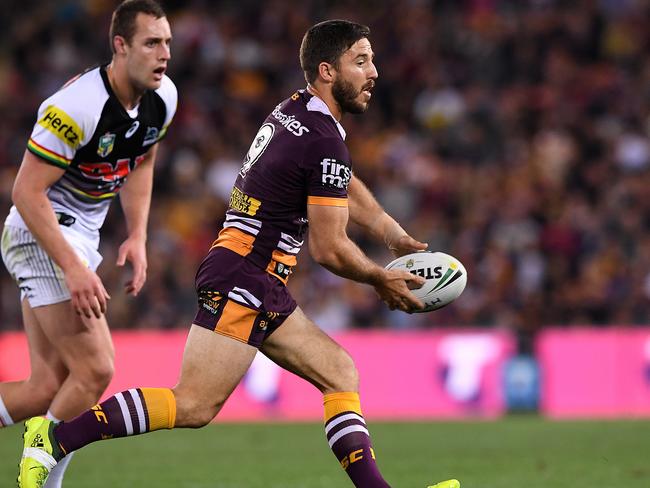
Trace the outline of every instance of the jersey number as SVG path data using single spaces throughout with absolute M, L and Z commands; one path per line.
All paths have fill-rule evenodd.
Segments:
M 265 123 L 259 130 L 252 143 L 245 158 L 241 169 L 239 173 L 242 178 L 245 177 L 247 173 L 255 162 L 259 159 L 268 146 L 275 132 L 275 126 L 269 123 Z

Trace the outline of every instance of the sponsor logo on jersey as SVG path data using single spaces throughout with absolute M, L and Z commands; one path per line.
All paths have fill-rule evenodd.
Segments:
M 46 109 L 38 124 L 51 132 L 70 147 L 77 148 L 81 142 L 83 136 L 83 132 L 73 119 L 63 110 L 50 104 Z
M 340 189 L 347 189 L 352 175 L 352 171 L 348 163 L 331 158 L 324 158 L 320 164 L 322 168 L 322 184 L 325 186 L 334 187 Z
M 308 128 L 303 125 L 300 121 L 298 121 L 294 115 L 287 115 L 280 111 L 280 105 L 275 107 L 271 115 L 283 126 L 290 132 L 294 135 L 299 137 L 306 133 L 310 132 Z
M 102 136 L 99 139 L 97 153 L 100 157 L 105 157 L 112 152 L 116 136 L 112 133 L 107 133 Z
M 130 128 L 129 128 L 125 134 L 125 138 L 128 139 L 136 132 L 139 127 L 140 123 L 137 119 L 136 121 L 134 121 Z
M 200 307 L 206 310 L 211 314 L 216 315 L 217 313 L 223 297 L 218 291 L 213 291 L 204 289 L 199 291 L 199 297 L 198 299 Z
M 238 188 L 234 187 L 231 193 L 229 204 L 230 208 L 237 210 L 251 216 L 255 216 L 262 202 L 250 196 L 245 194 L 240 190 Z
M 156 127 L 147 127 L 145 137 L 143 142 L 143 146 L 149 145 L 154 143 L 158 140 L 159 134 L 159 129 Z

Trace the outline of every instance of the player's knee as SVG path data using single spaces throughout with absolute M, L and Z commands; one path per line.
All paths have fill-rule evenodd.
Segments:
M 343 391 L 354 392 L 358 391 L 359 383 L 359 374 L 353 360 L 349 354 L 343 350 L 340 350 L 336 357 L 332 359 L 330 364 L 334 366 L 333 370 L 334 372 L 333 377 L 328 379 L 328 384 L 324 385 L 323 394 Z
M 100 394 L 104 392 L 108 386 L 113 377 L 114 373 L 114 364 L 112 360 L 106 359 L 92 368 L 92 380 L 100 391 Z
M 114 374 L 114 367 L 113 360 L 107 356 L 101 358 L 97 358 L 82 368 L 72 369 L 71 373 L 86 391 L 94 393 L 98 398 L 106 390 Z

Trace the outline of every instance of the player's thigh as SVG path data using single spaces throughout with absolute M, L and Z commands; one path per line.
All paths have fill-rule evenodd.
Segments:
M 300 308 L 296 309 L 283 324 L 267 338 L 260 350 L 271 359 L 285 369 L 307 380 L 325 394 L 340 391 L 358 391 L 358 374 L 352 358 L 343 348 L 326 334 L 304 314 Z
M 30 381 L 42 387 L 52 390 L 56 390 L 65 380 L 68 374 L 68 370 L 62 360 L 57 350 L 42 330 L 41 326 L 27 300 L 23 298 L 22 305 L 22 314 L 25 332 L 28 341 L 31 370 Z
M 105 316 L 88 318 L 77 314 L 72 307 L 69 301 L 31 308 L 44 334 L 56 350 L 61 360 L 73 375 L 86 374 L 104 378 L 111 375 L 113 370 L 114 350 L 107 322 Z
M 194 323 L 191 328 L 186 342 L 179 381 L 174 389 L 179 417 L 185 412 L 205 408 L 219 408 L 232 392 L 240 381 L 250 366 L 257 352 L 256 348 L 243 342 L 214 332 Z

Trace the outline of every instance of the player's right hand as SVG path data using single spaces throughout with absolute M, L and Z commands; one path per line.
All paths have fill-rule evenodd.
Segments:
M 410 273 L 404 270 L 384 270 L 380 280 L 374 287 L 379 296 L 389 307 L 392 310 L 398 309 L 409 313 L 419 309 L 424 308 L 424 304 L 411 293 L 409 289 L 414 289 L 422 286 L 426 281 L 424 278 Z
M 77 314 L 82 315 L 88 318 L 94 317 L 99 318 L 106 313 L 107 307 L 107 302 L 110 298 L 101 280 L 97 274 L 87 267 L 80 263 L 79 265 L 65 271 L 65 281 L 70 292 L 72 305 Z

